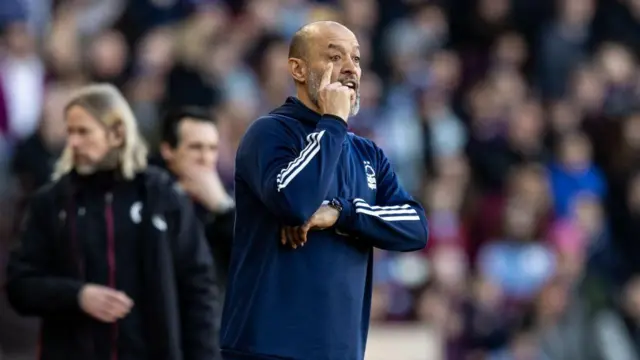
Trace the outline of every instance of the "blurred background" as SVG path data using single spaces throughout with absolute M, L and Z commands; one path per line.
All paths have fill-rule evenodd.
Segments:
M 324 19 L 341 21 L 357 34 L 363 51 L 362 108 L 349 124 L 353 132 L 373 139 L 386 151 L 405 187 L 424 203 L 430 221 L 431 239 L 426 252 L 405 254 L 377 253 L 371 332 L 367 359 L 396 360 L 640 360 L 640 83 L 638 55 L 640 48 L 640 0 L 324 0 L 0 0 L 0 263 L 2 270 L 28 195 L 45 182 L 66 138 L 61 110 L 70 90 L 93 81 L 112 82 L 127 95 L 150 145 L 157 144 L 159 115 L 169 105 L 198 105 L 209 108 L 218 119 L 222 137 L 219 171 L 232 191 L 234 153 L 240 137 L 255 117 L 281 104 L 293 90 L 286 63 L 289 37 L 304 23 Z M 0 359 L 33 359 L 38 323 L 15 316 L 0 299 Z

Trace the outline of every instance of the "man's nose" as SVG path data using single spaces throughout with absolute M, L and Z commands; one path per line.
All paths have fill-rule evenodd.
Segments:
M 77 148 L 78 147 L 80 143 L 80 139 L 78 135 L 73 134 L 69 134 L 67 140 L 69 146 L 73 148 Z
M 210 151 L 204 151 L 201 153 L 200 160 L 203 165 L 210 165 L 213 161 L 214 154 Z
M 344 60 L 343 65 L 341 69 L 341 73 L 350 75 L 352 74 L 356 74 L 356 65 L 352 58 L 347 57 L 345 61 Z

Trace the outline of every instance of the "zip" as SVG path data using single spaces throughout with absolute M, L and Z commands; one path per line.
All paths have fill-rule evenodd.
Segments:
M 114 289 L 116 288 L 116 268 L 115 245 L 114 222 L 113 205 L 112 207 L 113 196 L 112 192 L 105 195 L 105 216 L 107 236 L 107 252 L 108 274 L 108 286 Z M 111 349 L 111 360 L 118 360 L 118 326 L 117 321 L 112 324 Z
M 77 266 L 78 274 L 82 279 L 86 279 L 85 262 L 85 257 L 83 251 L 83 246 L 79 242 L 77 237 L 78 229 L 78 217 L 79 217 L 85 214 L 81 212 L 85 209 L 82 207 L 78 207 L 76 211 L 76 203 L 72 200 L 68 217 L 70 233 L 70 239 L 73 253 L 75 256 L 75 261 Z M 67 214 L 62 212 L 60 215 L 62 221 L 66 220 Z
M 72 251 L 75 255 L 75 262 L 77 263 L 78 271 L 78 275 L 82 280 L 86 280 L 86 259 L 84 251 L 84 245 L 78 241 L 78 232 L 82 233 L 86 228 L 80 225 L 84 222 L 82 218 L 86 213 L 86 208 L 83 206 L 78 206 L 75 193 L 71 198 L 68 208 L 68 212 L 62 212 L 59 214 L 61 222 L 62 221 L 68 220 L 69 233 Z M 95 354 L 95 342 L 92 336 L 90 337 L 87 345 L 89 354 Z M 43 351 L 43 346 L 39 350 L 40 360 L 44 358 Z M 43 343 L 43 333 L 41 333 L 41 347 Z

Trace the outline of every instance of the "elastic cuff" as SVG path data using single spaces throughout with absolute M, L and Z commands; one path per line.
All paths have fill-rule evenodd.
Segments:
M 318 123 L 318 127 L 327 128 L 333 128 L 341 130 L 346 132 L 348 126 L 346 121 L 338 116 L 329 114 L 323 114 Z
M 79 281 L 67 279 L 61 281 L 59 287 L 58 291 L 58 295 L 60 299 L 62 307 L 72 310 L 81 310 L 80 301 L 80 295 L 85 283 Z
M 336 223 L 335 227 L 339 230 L 349 231 L 351 227 L 355 208 L 352 202 L 341 198 L 336 198 L 340 203 L 342 207 L 342 210 Z

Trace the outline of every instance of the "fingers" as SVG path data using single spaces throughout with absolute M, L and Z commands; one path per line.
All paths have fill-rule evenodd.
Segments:
M 317 223 L 323 217 L 319 215 L 327 209 L 332 209 L 329 207 L 322 206 L 303 226 L 294 227 L 282 226 L 280 234 L 280 241 L 282 245 L 290 244 L 292 248 L 297 249 L 298 246 L 304 246 L 308 240 L 308 231 L 315 229 L 321 229 L 326 228 Z
M 192 168 L 188 168 L 183 172 L 182 177 L 188 182 L 193 182 L 197 180 L 199 176 L 199 172 Z
M 299 235 L 299 227 L 288 227 L 286 228 L 288 241 L 291 246 L 295 249 L 302 245 L 301 237 Z
M 350 103 L 355 95 L 353 90 L 339 82 L 333 82 L 335 83 L 331 83 L 323 89 L 326 91 L 330 91 L 339 94 L 346 100 L 348 99 Z
M 118 319 L 112 313 L 105 309 L 102 309 L 96 313 L 92 314 L 96 319 L 102 322 L 108 323 L 112 323 L 116 321 Z
M 107 300 L 111 303 L 117 304 L 125 308 L 129 308 L 129 309 L 133 306 L 133 302 L 125 293 L 118 291 L 114 291 L 107 294 Z
M 295 235 L 291 235 L 295 228 L 286 226 L 281 227 L 281 245 L 285 245 L 289 244 L 294 250 L 297 246 L 295 239 Z
M 335 91 L 344 93 L 349 95 L 350 96 L 352 92 L 352 90 L 348 87 L 339 82 L 334 82 L 325 86 L 325 90 L 333 90 Z
M 298 227 L 283 227 L 281 230 L 281 244 L 284 245 L 289 244 L 293 249 L 297 249 L 300 246 L 304 246 L 307 240 L 307 234 L 309 227 L 307 226 L 302 226 Z
M 305 231 L 303 226 L 295 228 L 295 232 L 297 244 L 299 246 L 304 246 L 306 242 L 306 231 Z
M 293 249 L 297 248 L 297 244 L 296 244 L 294 232 L 295 232 L 295 228 L 291 227 L 285 227 L 283 228 L 285 235 L 286 243 L 290 245 Z
M 302 242 L 302 247 L 307 241 L 307 234 L 310 228 L 309 222 L 303 226 L 299 228 L 299 233 L 300 239 Z
M 128 313 L 129 312 L 123 312 L 118 310 L 108 309 L 102 309 L 95 317 L 99 320 L 106 323 L 113 323 L 125 317 Z
M 329 63 L 325 70 L 320 83 L 320 89 L 322 89 L 327 86 L 331 83 L 331 77 L 333 69 L 333 63 Z
M 117 304 L 108 304 L 98 312 L 97 317 L 100 320 L 104 322 L 111 323 L 121 319 L 125 317 L 129 313 L 130 309 L 121 306 Z
M 100 320 L 108 323 L 116 321 L 125 317 L 130 311 L 133 305 L 133 301 L 124 293 L 119 291 L 109 291 L 104 294 L 103 303 L 100 310 L 97 315 Z
M 79 295 L 79 304 L 83 311 L 94 318 L 101 321 L 109 323 L 116 321 L 125 317 L 130 311 L 134 304 L 132 300 L 123 292 L 104 286 L 92 284 L 87 284 L 82 289 Z
M 183 165 L 182 172 L 182 178 L 188 181 L 195 182 L 199 181 L 204 177 L 208 175 L 208 172 L 206 168 L 197 164 L 190 164 L 186 165 Z

